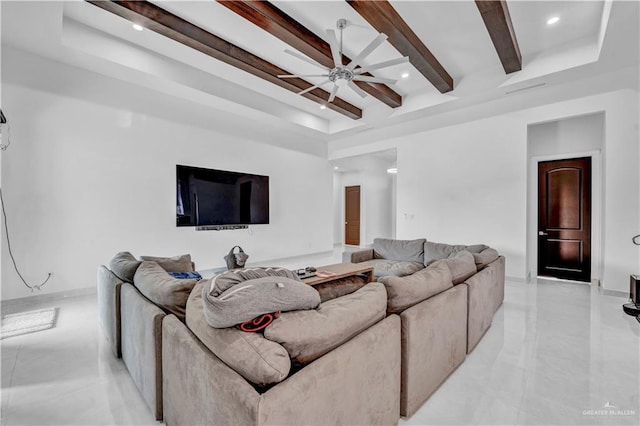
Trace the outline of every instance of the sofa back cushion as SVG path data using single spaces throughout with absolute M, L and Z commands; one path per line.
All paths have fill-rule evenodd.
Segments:
M 225 363 L 248 381 L 259 386 L 264 386 L 282 381 L 288 376 L 291 366 L 291 362 L 287 351 L 280 344 L 264 338 L 263 333 L 248 333 L 235 328 L 214 328 L 209 326 L 205 318 L 202 294 L 210 284 L 210 280 L 203 280 L 195 286 L 187 302 L 186 313 L 186 325 L 207 348 Z
M 283 313 L 264 330 L 264 337 L 284 346 L 292 359 L 298 364 L 306 364 L 320 357 L 349 340 L 385 317 L 386 299 L 386 293 L 384 287 L 381 283 L 371 283 L 350 294 L 330 300 L 321 304 L 318 309 L 289 312 Z
M 478 253 L 472 253 L 476 264 L 477 269 L 480 270 L 487 266 L 489 264 L 493 262 L 498 259 L 499 253 L 493 248 L 488 247 Z
M 453 284 L 456 285 L 461 283 L 476 273 L 477 269 L 473 255 L 469 251 L 463 250 L 452 254 L 448 259 L 443 260 L 449 267 L 451 271 Z
M 429 266 L 429 265 L 438 260 L 445 259 L 458 252 L 463 250 L 467 247 L 463 245 L 453 245 L 442 243 L 438 243 L 426 241 L 424 248 L 424 262 L 425 266 Z
M 411 275 L 403 277 L 386 276 L 378 280 L 383 283 L 387 292 L 387 314 L 400 313 L 406 309 L 418 303 L 444 291 L 453 286 L 451 272 L 446 263 L 438 262 Z
M 194 271 L 194 266 L 192 262 L 190 254 L 186 254 L 182 255 L 169 257 L 141 256 L 140 258 L 144 261 L 152 261 L 157 263 L 162 268 L 167 272 L 190 272 Z
M 424 246 L 426 241 L 425 239 L 403 240 L 376 238 L 373 245 L 374 253 L 374 257 L 390 260 L 416 262 L 424 262 Z
M 197 279 L 178 279 L 171 277 L 158 263 L 151 261 L 144 261 L 138 268 L 134 276 L 133 282 L 135 287 L 148 299 L 164 310 L 175 315 L 182 321 L 184 321 L 186 304 L 190 293 L 197 282 Z
M 129 283 L 133 283 L 134 276 L 138 268 L 142 262 L 138 260 L 129 252 L 119 252 L 110 260 L 109 267 L 114 274 L 123 281 Z

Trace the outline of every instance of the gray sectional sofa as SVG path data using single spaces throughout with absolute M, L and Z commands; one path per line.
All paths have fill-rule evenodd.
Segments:
M 386 315 L 386 292 L 382 283 L 373 283 L 344 296 L 322 302 L 316 309 L 282 313 L 263 333 L 246 333 L 235 328 L 214 329 L 207 324 L 203 310 L 202 293 L 212 281 L 204 279 L 192 287 L 182 311 L 176 310 L 175 295 L 167 296 L 166 286 L 173 286 L 179 295 L 185 284 L 162 277 L 157 290 L 150 289 L 146 281 L 158 271 L 155 262 L 142 262 L 127 253 L 120 253 L 109 265 L 98 267 L 98 299 L 100 324 L 115 356 L 121 356 L 134 382 L 156 418 L 169 425 L 224 424 L 366 424 L 377 425 L 396 424 L 399 418 L 400 376 L 400 321 L 398 315 Z
M 343 253 L 343 261 L 364 264 L 374 267 L 374 276 L 385 285 L 388 295 L 388 313 L 400 314 L 402 347 L 401 416 L 410 417 L 464 360 L 467 354 L 471 352 L 491 325 L 494 314 L 504 300 L 505 258 L 486 245 L 452 245 L 430 242 L 425 239 L 405 240 L 378 239 L 374 240 L 373 247 L 365 249 Z
M 98 267 L 98 298 L 100 324 L 115 356 L 121 356 L 143 397 L 158 420 L 164 419 L 167 425 L 206 424 L 396 424 L 400 416 L 411 416 L 463 361 L 489 327 L 492 319 L 504 296 L 504 258 L 485 246 L 459 246 L 435 245 L 424 240 L 407 241 L 376 239 L 373 248 L 343 254 L 346 261 L 371 263 L 379 281 L 354 289 L 353 293 L 323 301 L 317 308 L 285 312 L 261 333 L 246 333 L 234 328 L 210 328 L 204 313 L 203 298 L 214 282 L 168 279 L 161 269 L 195 269 L 189 258 L 183 257 L 142 262 L 127 253 L 119 253 L 108 266 Z

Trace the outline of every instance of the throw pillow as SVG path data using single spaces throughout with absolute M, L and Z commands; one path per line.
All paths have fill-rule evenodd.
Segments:
M 475 262 L 474 257 L 469 251 L 463 250 L 453 254 L 448 258 L 444 260 L 451 270 L 453 284 L 455 285 L 463 282 L 477 272 L 477 268 Z
M 109 267 L 114 274 L 123 281 L 129 283 L 133 283 L 134 276 L 138 268 L 142 262 L 138 260 L 129 252 L 119 252 L 110 260 Z
M 209 286 L 203 289 L 203 295 L 206 319 L 212 327 L 221 328 L 230 327 L 253 319 L 261 315 L 279 311 L 283 312 L 295 310 L 316 308 L 320 303 L 320 296 L 315 289 L 299 280 L 280 275 L 282 268 L 266 268 L 269 270 L 257 271 L 253 274 L 244 274 L 236 273 L 237 270 L 228 271 L 214 278 Z M 250 279 L 250 276 L 266 274 L 268 275 Z M 235 281 L 243 277 L 243 281 Z M 225 289 L 222 293 L 218 293 L 221 289 Z M 235 280 L 234 285 L 228 285 Z
M 159 265 L 167 272 L 190 272 L 194 271 L 194 266 L 191 260 L 190 254 L 180 255 L 181 256 L 167 257 L 141 256 L 140 258 L 144 261 L 154 261 Z
M 423 262 L 424 260 L 424 246 L 426 239 L 403 240 L 376 238 L 375 237 L 373 247 L 375 257 L 389 260 Z
M 279 344 L 264 338 L 263 333 L 247 333 L 235 328 L 213 328 L 208 325 L 204 313 L 203 291 L 210 284 L 207 280 L 197 284 L 188 299 L 186 310 L 186 325 L 206 347 L 225 363 L 248 381 L 259 386 L 264 386 L 282 381 L 288 376 L 291 366 L 291 362 L 287 351 Z
M 137 270 L 134 277 L 134 286 L 146 297 L 158 306 L 166 311 L 175 315 L 184 322 L 186 303 L 190 293 L 197 282 L 197 279 L 177 279 L 172 277 L 161 267 L 156 262 L 150 261 L 144 261 Z
M 379 283 L 371 283 L 352 293 L 323 303 L 315 310 L 305 310 L 283 313 L 264 330 L 264 337 L 270 340 L 282 344 L 296 364 L 306 364 L 329 352 L 384 318 L 386 305 L 386 293 L 383 285 Z
M 403 277 L 388 276 L 379 279 L 384 285 L 386 289 L 388 297 L 387 306 L 387 314 L 400 313 L 406 309 L 448 289 L 453 287 L 451 271 L 445 263 L 441 262 L 436 262 L 431 265 L 411 275 Z
M 488 247 L 478 253 L 472 253 L 478 270 L 483 269 L 487 265 L 492 262 L 498 259 L 499 253 L 494 249 Z

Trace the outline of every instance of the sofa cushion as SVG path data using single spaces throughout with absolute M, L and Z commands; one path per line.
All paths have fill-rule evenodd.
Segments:
M 280 311 L 287 311 L 316 308 L 320 303 L 320 296 L 314 288 L 300 281 L 280 274 L 274 275 L 280 268 L 255 268 L 254 273 L 243 275 L 235 270 L 226 272 L 214 278 L 203 295 L 206 319 L 211 327 L 221 328 L 230 327 L 248 321 L 265 314 Z M 236 280 L 242 275 L 245 279 L 241 281 Z
M 267 327 L 264 332 L 265 338 L 279 343 L 284 346 L 295 363 L 302 364 L 309 363 L 334 349 L 385 317 L 386 299 L 386 293 L 383 285 L 379 283 L 370 283 L 353 293 L 322 303 L 318 309 L 284 313 Z
M 475 253 L 479 253 L 488 248 L 490 248 L 489 247 L 483 244 L 477 244 L 473 245 L 470 245 L 466 246 L 465 250 L 466 250 L 473 254 Z
M 110 260 L 109 267 L 114 274 L 123 281 L 129 283 L 133 283 L 134 276 L 138 268 L 142 262 L 138 260 L 129 252 L 119 252 Z
M 444 260 L 451 270 L 453 284 L 455 285 L 463 282 L 468 278 L 474 275 L 477 271 L 477 269 L 473 255 L 469 251 L 463 250 L 452 254 L 449 258 Z
M 451 272 L 447 264 L 441 262 L 437 262 L 411 275 L 403 277 L 396 277 L 390 276 L 379 279 L 385 286 L 387 293 L 387 314 L 399 313 L 410 307 L 439 293 L 453 286 Z
M 264 338 L 263 333 L 248 333 L 235 328 L 228 328 L 218 329 L 209 326 L 204 315 L 203 293 L 210 284 L 210 280 L 203 280 L 195 286 L 187 302 L 186 313 L 186 325 L 206 347 L 225 363 L 248 381 L 256 385 L 263 386 L 280 382 L 288 376 L 291 366 L 291 362 L 287 351 L 280 344 Z
M 493 248 L 488 247 L 478 253 L 472 253 L 476 264 L 477 269 L 480 270 L 487 266 L 490 262 L 491 263 L 499 258 L 499 253 Z
M 191 258 L 190 254 L 178 255 L 180 256 L 168 257 L 143 256 L 139 257 L 144 261 L 154 261 L 159 265 L 167 272 L 190 272 L 194 271 L 194 267 Z
M 184 321 L 186 304 L 188 298 L 190 293 L 197 282 L 197 279 L 179 279 L 171 277 L 160 265 L 152 261 L 144 261 L 137 270 L 134 276 L 134 286 L 148 299 L 164 310 L 177 316 L 180 320 Z
M 396 261 L 384 259 L 375 259 L 358 264 L 364 266 L 370 266 L 374 268 L 374 277 L 378 278 L 388 276 L 403 276 L 410 275 L 424 268 L 423 262 Z
M 426 241 L 425 239 L 403 240 L 376 238 L 373 245 L 374 255 L 377 258 L 400 261 L 420 262 L 424 262 L 424 245 Z
M 466 246 L 462 245 L 452 245 L 443 243 L 439 243 L 431 242 L 427 241 L 424 246 L 424 265 L 428 266 L 437 260 L 445 259 L 456 253 L 460 251 L 465 250 Z

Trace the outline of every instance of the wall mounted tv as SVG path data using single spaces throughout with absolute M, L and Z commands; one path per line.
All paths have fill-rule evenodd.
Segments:
M 180 165 L 176 165 L 177 194 L 176 213 L 176 226 L 238 225 L 269 224 L 269 177 L 245 173 L 209 169 Z

